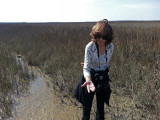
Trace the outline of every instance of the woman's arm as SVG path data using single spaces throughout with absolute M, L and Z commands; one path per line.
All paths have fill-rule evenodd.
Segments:
M 90 89 L 93 93 L 95 91 L 95 87 L 92 81 L 91 80 L 91 76 L 90 72 L 91 68 L 91 57 L 92 53 L 90 47 L 91 47 L 91 43 L 87 44 L 87 45 L 85 49 L 84 66 L 81 62 L 81 65 L 83 65 L 83 72 L 86 82 L 81 86 L 83 87 L 87 86 L 88 93 L 90 93 Z
M 86 45 L 85 52 L 84 60 L 83 73 L 85 78 L 92 75 L 90 73 L 91 67 L 91 58 L 92 54 L 91 47 L 91 43 L 89 43 Z

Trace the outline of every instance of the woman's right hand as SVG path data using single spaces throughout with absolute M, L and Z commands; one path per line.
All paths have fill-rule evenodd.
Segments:
M 87 90 L 89 94 L 91 89 L 92 92 L 95 92 L 95 87 L 92 81 L 90 80 L 91 81 L 87 81 L 80 87 L 84 87 L 87 86 Z

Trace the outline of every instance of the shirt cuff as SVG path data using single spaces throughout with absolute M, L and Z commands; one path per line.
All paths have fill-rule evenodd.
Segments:
M 88 72 L 84 71 L 83 74 L 85 78 L 90 76 L 92 75 Z

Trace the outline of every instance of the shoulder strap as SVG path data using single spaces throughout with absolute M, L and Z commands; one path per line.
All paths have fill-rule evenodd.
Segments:
M 99 59 L 99 48 L 97 42 L 96 43 L 97 53 Z M 107 50 L 105 50 L 106 53 L 106 63 L 107 61 Z M 105 49 L 106 49 L 106 43 L 105 45 Z
M 96 43 L 97 53 L 99 59 L 99 50 L 97 42 Z
M 106 57 L 106 64 L 107 62 L 107 52 L 106 47 L 107 43 L 105 43 L 105 47 Z

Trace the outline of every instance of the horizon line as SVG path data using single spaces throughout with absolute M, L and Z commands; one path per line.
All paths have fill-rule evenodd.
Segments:
M 55 22 L 0 22 L 1 23 L 79 23 L 92 22 L 98 22 L 96 21 L 73 21 L 75 22 L 71 21 L 73 22 L 65 21 L 67 22 L 63 21 L 59 21 Z M 133 22 L 131 21 L 135 22 L 133 21 L 140 21 L 138 22 L 143 21 L 147 21 L 145 22 L 149 21 L 147 22 L 152 21 L 160 21 L 160 20 L 109 20 L 109 22 L 124 22 L 122 21 L 127 22 Z

